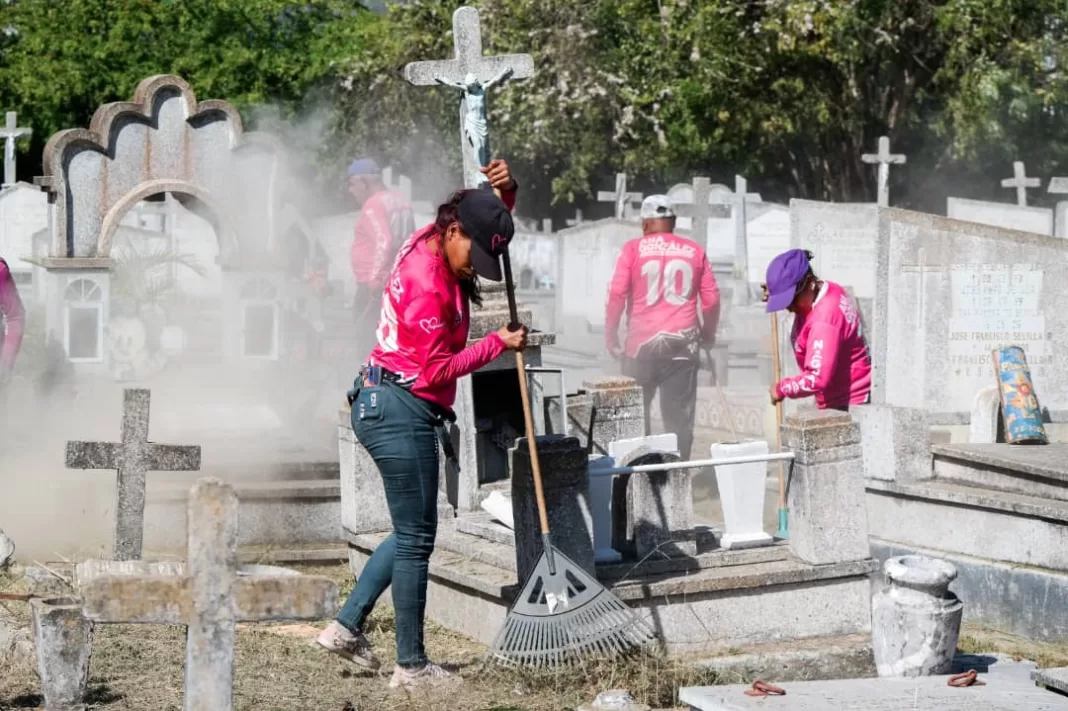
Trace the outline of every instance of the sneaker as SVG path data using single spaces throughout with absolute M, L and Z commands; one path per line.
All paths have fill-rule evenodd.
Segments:
M 374 652 L 370 643 L 362 632 L 353 633 L 335 620 L 322 631 L 316 641 L 323 648 L 370 670 L 378 669 L 380 663 Z
M 424 666 L 416 669 L 407 669 L 399 665 L 395 666 L 389 685 L 390 689 L 405 688 L 427 684 L 431 684 L 450 681 L 459 682 L 461 678 L 447 671 L 440 666 L 428 661 Z

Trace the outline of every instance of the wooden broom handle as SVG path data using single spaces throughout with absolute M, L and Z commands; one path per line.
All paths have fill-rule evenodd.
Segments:
M 772 347 L 773 386 L 778 384 L 781 378 L 781 371 L 778 317 L 776 313 L 771 313 L 771 319 Z M 781 460 L 777 463 L 778 471 L 778 487 L 779 509 L 786 508 L 784 466 Z M 776 424 L 775 433 L 776 449 L 781 451 L 781 430 L 783 422 L 783 404 L 780 400 L 776 405 Z

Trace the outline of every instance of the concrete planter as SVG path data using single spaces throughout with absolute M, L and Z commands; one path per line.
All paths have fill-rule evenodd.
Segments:
M 37 659 L 42 691 L 48 711 L 83 711 L 87 708 L 84 701 L 87 687 L 93 632 L 93 624 L 83 616 L 80 599 L 69 597 L 32 599 L 31 604 Z
M 770 545 L 774 539 L 763 530 L 763 518 L 766 490 L 767 462 L 753 462 L 745 464 L 722 465 L 714 468 L 724 517 L 725 529 L 720 541 L 722 549 L 735 549 Z M 769 452 L 768 442 L 755 440 L 736 443 L 716 443 L 711 446 L 711 457 L 715 459 L 749 456 L 766 456 Z
M 946 561 L 920 556 L 902 556 L 886 560 L 884 567 L 887 588 L 873 597 L 872 632 L 874 657 L 879 677 L 910 677 L 950 673 L 958 640 L 964 604 L 947 588 L 957 576 L 956 568 Z

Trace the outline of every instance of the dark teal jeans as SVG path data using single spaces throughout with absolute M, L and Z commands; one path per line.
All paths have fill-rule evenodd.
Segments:
M 352 405 L 352 427 L 357 438 L 367 450 L 380 470 L 394 532 L 379 545 L 366 564 L 353 590 L 337 618 L 338 622 L 351 631 L 360 631 L 379 597 L 391 583 L 396 625 L 397 664 L 407 667 L 419 667 L 427 662 L 424 646 L 424 622 L 428 577 L 428 565 L 436 537 L 439 476 L 438 434 L 441 418 L 432 405 L 397 385 L 386 383 L 379 386 L 359 387 Z

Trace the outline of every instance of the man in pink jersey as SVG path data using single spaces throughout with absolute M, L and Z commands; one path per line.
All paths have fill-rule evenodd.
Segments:
M 769 266 L 766 273 L 767 313 L 787 310 L 795 315 L 790 338 L 801 374 L 783 379 L 771 386 L 771 403 L 776 404 L 786 398 L 802 398 L 814 396 L 819 409 L 848 410 L 850 406 L 870 402 L 871 370 L 869 351 L 864 337 L 859 310 L 856 304 L 840 285 L 817 278 L 811 266 L 812 253 L 799 249 L 792 249 L 776 257 Z
M 0 257 L 0 313 L 2 330 L 0 330 L 0 388 L 8 381 L 13 371 L 15 361 L 19 352 L 23 336 L 25 312 L 10 270 L 6 262 Z
M 415 230 L 411 207 L 406 198 L 390 190 L 384 185 L 378 165 L 372 158 L 361 158 L 354 161 L 348 168 L 349 192 L 361 207 L 361 213 L 355 226 L 350 258 L 355 281 L 354 307 L 358 334 L 373 334 L 378 318 L 382 291 L 396 255 L 401 245 Z
M 671 200 L 662 194 L 645 198 L 641 210 L 643 237 L 630 241 L 623 247 L 609 289 L 605 323 L 606 347 L 616 357 L 623 356 L 623 371 L 641 384 L 644 389 L 646 434 L 651 434 L 649 411 L 651 402 L 658 389 L 665 430 L 676 433 L 681 456 L 688 460 L 692 448 L 699 347 L 709 347 L 714 344 L 720 309 L 719 291 L 704 249 L 694 241 L 674 234 L 676 217 Z M 627 315 L 627 336 L 624 347 L 619 345 L 618 330 L 624 311 Z

